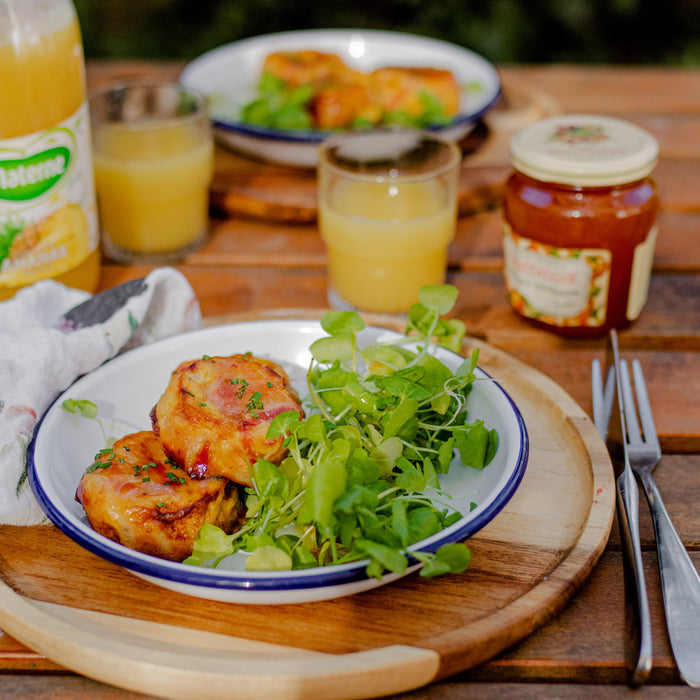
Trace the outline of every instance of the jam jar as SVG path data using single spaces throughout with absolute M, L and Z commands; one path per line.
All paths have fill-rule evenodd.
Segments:
M 575 114 L 544 119 L 513 134 L 510 145 L 513 171 L 506 183 L 503 202 L 504 224 L 504 275 L 509 300 L 514 310 L 534 323 L 568 337 L 597 337 L 606 334 L 610 328 L 625 328 L 640 315 L 647 298 L 657 232 L 658 196 L 651 174 L 658 158 L 658 143 L 648 132 L 625 121 L 602 116 Z

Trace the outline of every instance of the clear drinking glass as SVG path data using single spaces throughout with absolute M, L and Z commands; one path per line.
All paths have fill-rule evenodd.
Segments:
M 175 83 L 160 81 L 147 82 L 139 81 L 111 85 L 91 96 L 90 103 L 95 177 L 103 250 L 113 260 L 129 264 L 170 264 L 180 260 L 200 247 L 206 239 L 208 228 L 208 191 L 213 171 L 213 140 L 204 97 Z
M 364 132 L 349 132 L 329 138 L 320 148 L 318 196 L 319 202 L 319 228 L 327 249 L 329 272 L 329 302 L 333 308 L 404 314 L 417 299 L 418 290 L 425 285 L 443 283 L 446 271 L 448 246 L 454 236 L 457 217 L 457 190 L 461 153 L 455 144 L 426 132 L 379 130 Z

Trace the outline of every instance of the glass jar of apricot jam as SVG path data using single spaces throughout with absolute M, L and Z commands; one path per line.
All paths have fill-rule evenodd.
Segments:
M 515 311 L 536 324 L 568 337 L 600 337 L 611 328 L 625 328 L 640 315 L 647 298 L 657 231 L 656 220 L 658 205 L 656 187 L 651 175 L 658 158 L 658 143 L 647 131 L 619 119 L 590 115 L 563 115 L 542 120 L 517 132 L 510 141 L 511 157 L 514 169 L 506 184 L 503 203 L 504 219 L 504 273 L 508 297 Z

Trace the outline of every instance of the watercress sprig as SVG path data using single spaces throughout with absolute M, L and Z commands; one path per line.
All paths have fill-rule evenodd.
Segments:
M 431 352 L 437 343 L 458 351 L 466 329 L 460 321 L 442 318 L 454 307 L 458 291 L 447 284 L 421 288 L 418 302 L 409 310 L 405 337 L 360 348 L 357 335 L 364 329 L 364 320 L 354 312 L 327 312 L 320 322 L 327 335 L 309 346 L 313 359 L 307 373 L 309 411 L 303 420 L 296 412 L 283 412 L 272 421 L 267 437 L 284 436 L 288 455 L 278 466 L 261 459 L 251 466 L 253 486 L 245 489 L 247 520 L 239 532 L 223 537 L 209 526 L 201 530 L 188 564 L 217 565 L 223 557 L 239 549 L 250 553 L 245 567 L 256 570 L 280 570 L 368 560 L 367 575 L 379 577 L 387 571 L 403 574 L 411 559 L 422 563 L 421 575 L 428 577 L 466 570 L 471 557 L 465 544 L 450 544 L 434 553 L 411 552 L 411 545 L 439 532 L 462 517 L 446 504 L 448 499 L 440 490 L 439 474 L 448 472 L 456 452 L 465 468 L 483 469 L 497 450 L 498 436 L 479 419 L 468 424 L 467 397 L 474 381 L 478 355 L 476 351 L 453 372 Z

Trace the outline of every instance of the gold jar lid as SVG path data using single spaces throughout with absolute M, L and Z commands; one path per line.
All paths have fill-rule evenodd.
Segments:
M 655 138 L 644 129 L 623 120 L 604 116 L 581 114 L 569 114 L 547 118 L 516 132 L 511 139 L 510 150 L 513 166 L 524 174 L 541 181 L 584 187 L 612 186 L 636 181 L 649 175 L 658 161 L 658 144 Z

